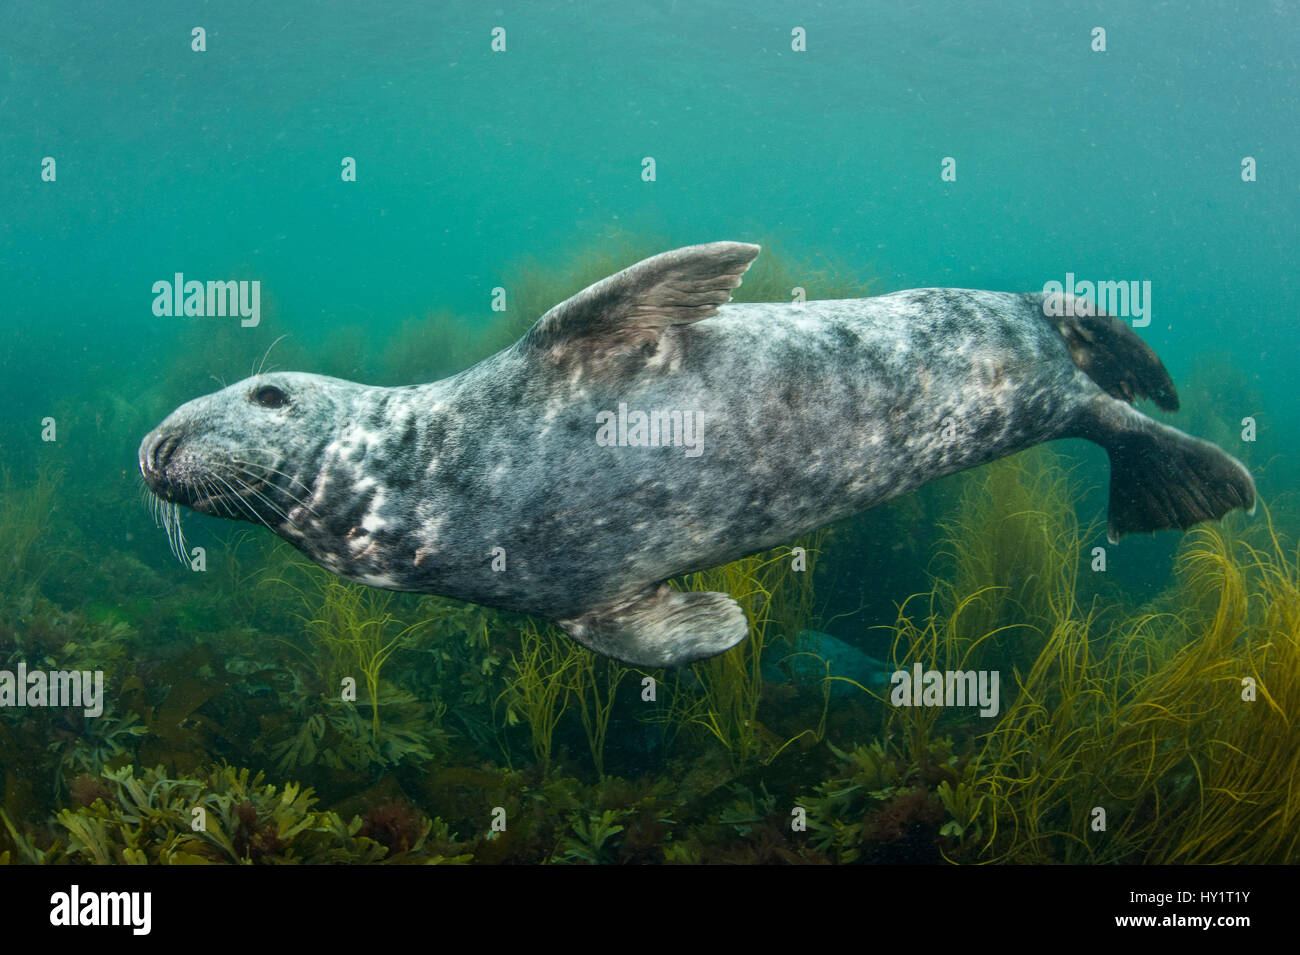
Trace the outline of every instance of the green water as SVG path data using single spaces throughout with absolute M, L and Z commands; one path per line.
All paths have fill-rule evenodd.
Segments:
M 743 856 L 761 819 L 795 841 L 781 851 L 816 853 L 771 820 L 841 771 L 832 752 L 889 738 L 878 701 L 835 697 L 823 731 L 772 755 L 786 739 L 819 723 L 818 684 L 775 684 L 759 713 L 775 739 L 745 762 L 697 724 L 675 735 L 644 716 L 631 676 L 617 692 L 603 767 L 631 792 L 600 781 L 574 705 L 558 723 L 552 765 L 542 767 L 507 695 L 524 619 L 399 596 L 389 609 L 406 623 L 433 619 L 384 671 L 406 738 L 371 757 L 338 755 L 370 732 L 371 707 L 357 704 L 353 729 L 331 728 L 334 754 L 286 764 L 278 753 L 300 722 L 340 712 L 330 680 L 300 660 L 320 650 L 303 621 L 320 608 L 275 584 L 290 556 L 229 522 L 188 515 L 185 532 L 208 556 L 202 575 L 176 562 L 142 503 L 135 453 L 141 437 L 177 405 L 247 375 L 278 339 L 267 364 L 387 385 L 427 380 L 468 367 L 589 280 L 593 261 L 622 267 L 651 252 L 723 238 L 755 242 L 814 298 L 937 285 L 1027 292 L 1066 278 L 1151 282 L 1151 323 L 1139 329 L 1178 383 L 1184 409 L 1168 421 L 1217 443 L 1248 465 L 1290 551 L 1300 526 L 1294 441 L 1297 313 L 1297 8 L 1283 3 L 724 3 L 255 3 L 4 5 L 0 10 L 0 450 L 14 540 L 29 548 L 6 582 L 0 663 L 103 668 L 118 736 L 61 714 L 0 713 L 6 814 L 29 825 L 36 847 L 69 844 L 50 814 L 75 803 L 72 780 L 156 765 L 196 777 L 221 761 L 314 786 L 322 807 L 347 818 L 384 807 L 447 824 L 441 854 L 483 861 L 780 861 Z M 942 574 L 943 529 L 979 476 L 966 476 L 837 527 L 817 566 L 816 597 L 804 625 L 885 659 L 898 604 Z M 1177 532 L 1110 548 L 1104 578 L 1087 568 L 1102 531 L 1080 537 L 1080 606 L 1095 598 L 1119 617 L 1177 596 Z M 153 285 L 179 272 L 197 280 L 259 280 L 262 320 L 155 315 Z M 939 776 L 890 783 L 928 799 L 897 846 L 864 852 L 865 861 L 940 861 Z M 512 854 L 484 841 L 494 800 L 530 805 L 523 792 L 542 793 L 552 853 L 522 839 Z M 1106 455 L 1068 442 L 1050 467 L 1075 465 L 1071 510 L 1085 526 L 1105 514 Z M 618 812 L 653 790 L 656 817 L 616 816 L 607 842 L 572 827 L 588 806 Z M 975 727 L 953 720 L 952 753 L 974 745 Z M 1032 659 L 1043 641 L 1003 659 L 1007 671 Z M 491 308 L 496 287 L 509 295 L 505 314 Z

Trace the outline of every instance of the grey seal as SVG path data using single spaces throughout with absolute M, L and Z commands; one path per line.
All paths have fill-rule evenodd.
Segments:
M 333 573 L 380 588 L 433 593 L 549 618 L 593 651 L 643 666 L 677 665 L 723 652 L 748 634 L 743 612 L 726 593 L 678 593 L 664 581 L 768 548 L 944 476 L 1059 437 L 1083 437 L 1104 446 L 1110 457 L 1109 535 L 1184 527 L 1255 505 L 1249 471 L 1219 448 L 1158 422 L 1132 407 L 1141 396 L 1170 411 L 1179 405 L 1174 386 L 1158 357 L 1125 322 L 1044 295 L 941 288 L 910 290 L 866 299 L 727 305 L 760 248 L 722 241 L 659 254 L 610 276 L 551 309 L 517 343 L 450 378 L 418 386 L 376 387 L 306 373 L 263 373 L 180 406 L 141 442 L 138 461 L 146 484 L 161 500 L 212 515 L 261 523 Z

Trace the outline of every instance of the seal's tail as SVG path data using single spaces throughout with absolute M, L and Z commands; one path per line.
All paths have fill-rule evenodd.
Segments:
M 1108 523 L 1108 537 L 1115 543 L 1126 533 L 1187 528 L 1202 521 L 1218 519 L 1231 510 L 1242 507 L 1253 514 L 1256 497 L 1252 477 L 1241 463 L 1214 445 L 1148 418 L 1128 405 L 1103 396 L 1094 405 L 1091 428 L 1083 435 L 1107 448 L 1111 466 Z
M 1060 333 L 1076 366 L 1107 394 L 1094 397 L 1073 432 L 1105 447 L 1111 462 L 1108 535 L 1113 543 L 1127 533 L 1186 528 L 1203 521 L 1217 519 L 1236 507 L 1254 511 L 1256 490 L 1249 472 L 1240 462 L 1211 444 L 1153 420 L 1130 406 L 1138 398 L 1149 398 L 1166 411 L 1178 410 L 1179 402 L 1173 382 L 1156 353 L 1124 321 L 1098 312 L 1091 304 L 1053 294 L 1034 293 L 1027 299 Z

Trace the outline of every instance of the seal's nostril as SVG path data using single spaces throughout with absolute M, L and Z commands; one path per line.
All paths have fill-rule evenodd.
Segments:
M 179 443 L 179 438 L 175 436 L 169 436 L 162 442 L 157 451 L 155 459 L 155 465 L 160 471 L 164 469 L 174 452 Z
M 162 472 L 179 443 L 179 437 L 172 435 L 156 435 L 146 446 L 142 460 L 145 471 L 150 474 L 158 475 Z
M 147 476 L 153 472 L 154 453 L 160 439 L 157 435 L 149 437 L 142 446 L 140 456 L 140 463 L 142 472 Z

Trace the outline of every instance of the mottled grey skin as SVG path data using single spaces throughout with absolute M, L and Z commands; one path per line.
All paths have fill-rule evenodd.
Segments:
M 1147 419 L 1121 399 L 1141 393 L 1176 407 L 1173 387 L 1155 355 L 1123 324 L 1107 318 L 1075 323 L 1043 317 L 1043 296 L 947 289 L 912 290 L 870 299 L 783 304 L 722 305 L 758 248 L 718 242 L 658 256 L 597 285 L 549 312 L 525 339 L 452 378 L 416 387 L 379 388 L 298 372 L 259 375 L 180 407 L 141 445 L 141 470 L 154 492 L 203 512 L 261 521 L 321 565 L 346 578 L 389 589 L 428 592 L 548 617 L 598 651 L 646 665 L 674 664 L 719 652 L 745 636 L 740 608 L 723 595 L 683 595 L 658 588 L 668 578 L 771 547 L 938 478 L 1061 436 L 1084 436 L 1115 449 L 1118 435 L 1193 442 L 1183 453 L 1208 464 L 1204 482 L 1231 485 L 1231 494 L 1201 494 L 1190 512 L 1177 500 L 1163 517 L 1117 526 L 1112 503 L 1112 533 L 1185 525 L 1254 502 L 1246 470 L 1220 451 Z M 597 414 L 628 409 L 693 411 L 702 418 L 702 453 L 692 458 L 680 447 L 601 447 L 596 443 Z M 238 495 L 212 496 L 217 475 Z M 1116 343 L 1116 359 L 1089 338 Z M 496 548 L 504 549 L 505 569 L 492 569 Z

